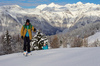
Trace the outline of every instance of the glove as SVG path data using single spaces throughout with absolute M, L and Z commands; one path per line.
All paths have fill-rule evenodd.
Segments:
M 35 33 L 36 31 L 36 29 L 34 28 Z
M 23 39 L 23 36 L 20 37 Z

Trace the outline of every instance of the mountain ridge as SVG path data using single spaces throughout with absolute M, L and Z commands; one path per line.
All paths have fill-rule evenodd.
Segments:
M 1 16 L 0 20 L 0 24 L 2 28 L 0 31 L 2 31 L 6 30 L 11 27 L 6 28 L 5 25 L 7 26 L 6 24 L 10 25 L 9 24 L 9 20 L 10 21 L 12 25 L 11 24 L 12 29 L 14 25 L 12 23 L 16 24 L 16 26 L 17 24 L 16 29 L 22 27 L 20 26 L 24 24 L 26 19 L 30 19 L 32 23 L 35 27 L 39 29 L 48 35 L 49 32 L 52 36 L 52 34 L 56 34 L 56 32 L 61 32 L 65 29 L 69 29 L 70 28 L 77 29 L 73 27 L 81 28 L 79 27 L 83 26 L 87 24 L 94 23 L 97 21 L 99 21 L 100 17 L 100 6 L 99 4 L 87 3 L 83 4 L 82 2 L 77 2 L 76 4 L 74 3 L 75 4 L 70 4 L 60 5 L 53 3 L 47 5 L 47 4 L 40 5 L 33 9 L 26 9 L 19 7 L 21 6 L 16 5 L 0 6 L 1 10 L 0 8 L 0 16 Z M 84 25 L 81 24 L 85 23 L 84 24 Z M 20 28 L 19 30 L 20 33 Z M 40 25 L 42 26 L 39 26 Z M 48 29 L 50 30 L 47 30 Z

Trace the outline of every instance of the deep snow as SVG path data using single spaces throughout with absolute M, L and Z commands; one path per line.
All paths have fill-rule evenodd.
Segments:
M 43 50 L 39 51 L 33 51 L 31 56 L 26 57 L 22 55 L 24 54 L 20 53 L 16 53 L 7 55 L 0 56 L 0 66 L 100 66 L 100 47 L 96 47 L 98 48 L 66 48 L 62 49 L 64 48 L 58 49 Z

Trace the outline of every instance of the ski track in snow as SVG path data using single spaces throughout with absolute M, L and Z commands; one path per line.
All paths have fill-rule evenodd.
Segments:
M 0 56 L 0 66 L 100 66 L 100 47 L 96 47 L 98 48 L 66 48 L 62 49 L 64 48 L 57 49 L 43 50 L 38 51 L 34 51 L 33 50 L 32 55 L 26 57 L 22 55 L 24 54 L 20 53 L 16 53 L 7 55 Z

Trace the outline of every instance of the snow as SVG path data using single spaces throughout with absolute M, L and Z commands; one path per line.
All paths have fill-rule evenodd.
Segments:
M 56 4 L 52 2 L 52 3 L 47 6 L 49 7 L 54 7 L 55 5 Z
M 45 50 L 37 51 L 33 51 L 31 56 L 26 57 L 22 55 L 24 54 L 20 53 L 16 53 L 7 55 L 0 56 L 0 66 L 100 66 L 100 47 L 96 47 L 98 48 L 66 48 L 62 49 L 64 48 L 56 49 Z
M 26 9 L 19 7 L 21 6 L 16 5 L 12 5 L 0 6 L 0 13 L 1 19 L 0 17 L 2 27 L 1 30 L 5 31 L 6 29 L 10 29 L 14 25 L 19 24 L 16 27 L 16 28 L 12 29 L 15 35 L 15 29 L 18 28 L 20 28 L 21 25 L 24 24 L 26 18 L 30 19 L 31 20 L 33 25 L 37 26 L 41 24 L 38 29 L 40 29 L 40 28 L 46 31 L 43 32 L 47 33 L 49 31 L 44 27 L 47 27 L 47 23 L 49 26 L 49 24 L 52 26 L 48 27 L 50 31 L 51 29 L 51 27 L 64 28 L 69 28 L 77 25 L 81 25 L 84 21 L 86 24 L 85 24 L 86 26 L 88 21 L 89 22 L 94 23 L 94 22 L 99 20 L 100 16 L 100 5 L 95 4 L 91 3 L 85 3 L 85 4 L 81 2 L 76 2 L 78 3 L 72 4 L 61 5 L 53 3 L 47 4 L 42 4 L 37 6 L 36 8 L 32 9 Z M 55 29 L 54 31 L 53 29 L 53 33 L 51 32 L 52 34 L 56 33 Z M 6 17 L 10 19 L 6 19 L 5 15 L 6 16 L 8 16 Z M 95 18 L 91 19 L 92 17 L 96 17 Z M 7 26 L 8 26 L 8 28 L 4 28 Z M 32 18 L 36 18 L 37 19 L 32 19 Z M 17 29 L 18 30 L 17 32 L 21 30 Z M 14 24 L 11 26 L 9 25 Z M 3 17 L 3 21 L 2 19 Z M 63 30 L 62 28 L 61 30 Z
M 99 6 L 100 8 L 100 5 L 91 3 L 87 3 L 83 4 L 82 2 L 78 2 L 74 4 L 68 4 L 64 5 L 54 4 L 56 3 L 44 4 L 38 5 L 36 8 L 32 9 L 26 9 L 19 7 L 21 6 L 15 5 L 10 5 L 0 6 L 0 13 L 4 12 L 4 11 L 6 12 L 7 10 L 7 14 L 8 14 L 14 18 L 18 23 L 21 21 L 18 21 L 17 16 L 22 15 L 34 15 L 32 14 L 40 16 L 38 18 L 39 21 L 43 21 L 44 19 L 53 26 L 58 27 L 62 26 L 62 25 L 64 21 L 64 19 L 70 19 L 69 21 L 65 20 L 67 23 L 76 22 L 74 23 L 78 22 L 80 20 L 78 20 L 75 22 L 76 18 L 78 17 L 82 18 L 82 16 L 87 17 L 94 16 L 99 17 L 100 13 Z M 69 25 L 68 27 L 66 23 L 66 26 L 63 26 L 69 28 Z M 55 22 L 55 24 L 54 24 L 50 22 Z M 3 26 L 6 26 L 4 23 Z M 60 25 L 57 24 L 60 23 Z M 71 25 L 74 26 L 74 24 Z
M 84 3 L 80 2 L 75 3 L 78 5 L 84 5 L 82 4 Z
M 60 8 L 61 6 L 52 2 L 53 3 L 51 3 L 47 6 L 50 7 Z
M 88 38 L 88 42 L 89 44 L 92 43 L 98 39 L 100 42 L 100 32 L 98 32 L 93 35 L 89 37 Z
M 42 10 L 48 6 L 46 4 L 42 4 L 38 6 L 35 8 Z

